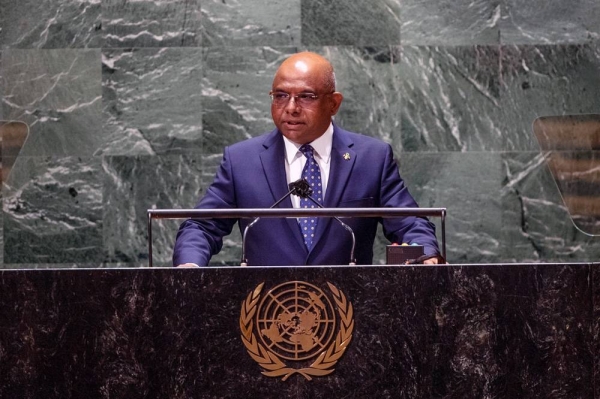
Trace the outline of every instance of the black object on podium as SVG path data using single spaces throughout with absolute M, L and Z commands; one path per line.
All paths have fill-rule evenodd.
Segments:
M 394 244 L 386 246 L 386 264 L 391 265 L 411 264 L 416 263 L 421 263 L 417 261 L 424 255 L 424 247 L 420 245 L 402 245 Z

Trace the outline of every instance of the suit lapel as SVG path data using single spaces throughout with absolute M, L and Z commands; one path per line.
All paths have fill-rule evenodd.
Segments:
M 264 150 L 261 152 L 260 157 L 263 168 L 273 199 L 273 203 L 279 200 L 288 193 L 287 179 L 285 172 L 285 146 L 280 132 L 276 129 L 268 135 L 263 144 Z M 298 243 L 306 250 L 306 248 L 296 218 L 286 218 L 287 225 Z M 291 198 L 287 197 L 283 202 L 278 205 L 278 208 L 292 208 Z
M 330 172 L 323 207 L 330 208 L 337 207 L 341 200 L 355 162 L 356 154 L 351 147 L 354 145 L 353 141 L 345 131 L 339 128 L 334 123 L 334 130 L 330 163 L 331 162 Z M 315 245 L 322 237 L 330 223 L 338 223 L 331 218 L 321 219 L 317 226 L 314 243 Z

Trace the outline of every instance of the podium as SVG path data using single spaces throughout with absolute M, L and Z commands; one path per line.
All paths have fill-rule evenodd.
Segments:
M 574 264 L 537 264 L 402 266 L 257 267 L 118 269 L 5 270 L 0 273 L 0 398 L 491 398 L 600 398 L 600 277 L 600 263 Z M 277 351 L 275 341 L 281 338 L 291 348 L 312 347 L 314 358 L 296 361 Z M 285 295 L 305 295 L 313 289 L 310 304 L 296 307 L 285 305 Z M 311 329 L 306 319 L 309 312 L 318 320 L 330 320 L 329 328 Z M 280 366 L 263 363 L 274 357 L 283 363 L 288 373 Z M 315 338 L 318 334 L 334 337 L 329 342 Z M 290 314 L 282 315 L 268 309 L 288 309 Z M 325 317 L 326 308 L 333 309 L 334 315 Z M 276 377 L 263 374 L 275 370 Z M 292 329 L 303 323 L 304 329 Z

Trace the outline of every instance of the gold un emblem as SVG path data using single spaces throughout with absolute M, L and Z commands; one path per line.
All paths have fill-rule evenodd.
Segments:
M 291 281 L 279 285 L 270 290 L 261 298 L 264 283 L 259 284 L 248 296 L 241 306 L 240 323 L 242 340 L 249 354 L 263 369 L 262 374 L 271 377 L 282 377 L 283 382 L 296 373 L 303 375 L 308 380 L 312 380 L 312 376 L 324 376 L 330 374 L 350 343 L 354 326 L 352 304 L 346 300 L 345 295 L 332 284 L 327 282 L 333 301 L 319 288 L 314 285 L 300 281 Z

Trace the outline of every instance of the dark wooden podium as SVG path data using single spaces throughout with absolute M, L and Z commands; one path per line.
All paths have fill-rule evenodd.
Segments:
M 132 269 L 6 270 L 0 272 L 0 398 L 571 398 L 600 398 L 600 263 L 587 264 L 526 264 L 486 265 L 322 267 L 266 268 Z M 332 374 L 321 376 L 294 372 L 286 378 L 265 376 L 260 356 L 251 357 L 249 347 L 251 339 L 271 352 L 253 313 L 264 298 L 279 300 L 269 289 L 295 282 L 320 289 L 324 295 L 317 298 L 331 303 L 338 318 L 342 309 L 346 325 L 337 320 L 334 341 L 340 334 L 341 325 L 347 344 L 338 358 L 334 359 L 341 349 L 333 343 L 320 343 L 334 366 L 322 368 Z M 315 359 L 299 362 L 278 357 L 287 368 L 310 369 Z M 251 335 L 240 327 L 252 325 Z M 282 367 L 275 365 L 270 368 L 280 373 Z M 262 323 L 263 330 L 274 324 Z M 337 289 L 337 301 L 331 286 Z

